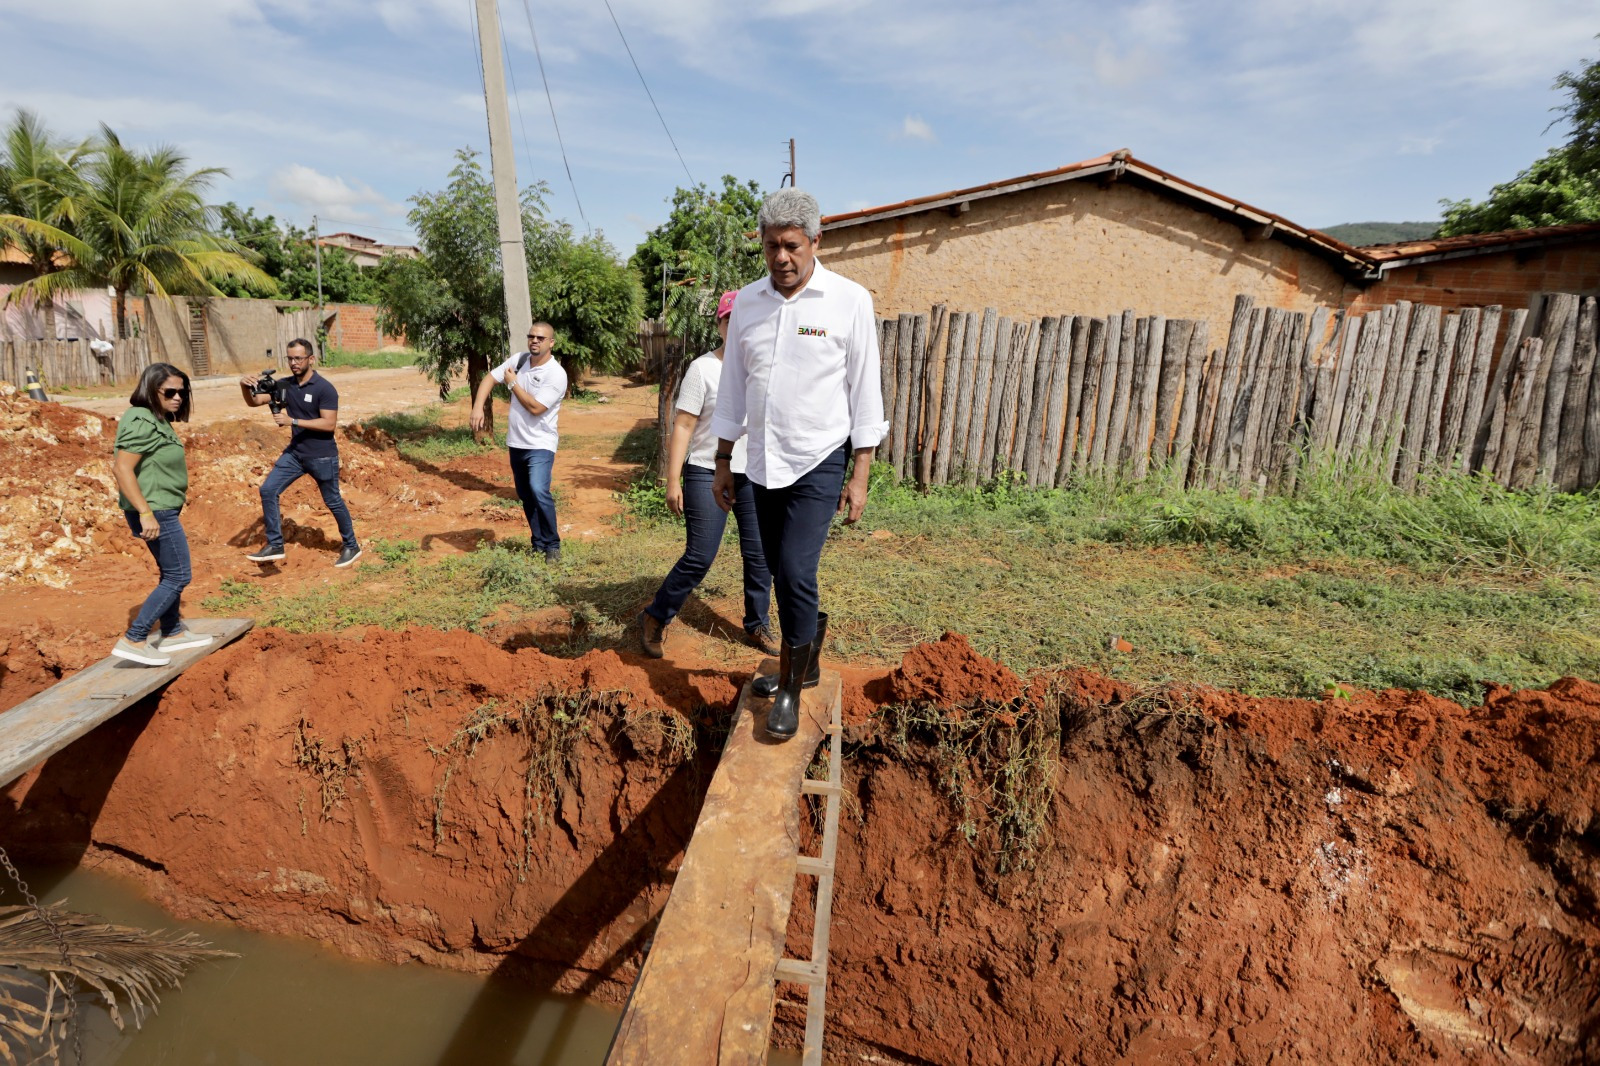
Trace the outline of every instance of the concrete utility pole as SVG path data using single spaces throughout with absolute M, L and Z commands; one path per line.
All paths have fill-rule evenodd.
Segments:
M 491 161 L 502 262 L 510 348 L 512 352 L 521 350 L 532 319 L 524 240 L 508 112 L 497 0 L 475 0 L 487 106 Z M 491 366 L 500 360 L 492 358 Z
M 313 218 L 312 237 L 314 249 L 317 291 L 318 325 L 319 330 L 323 321 L 324 307 L 322 281 L 322 267 L 320 251 L 320 244 L 319 221 L 318 216 L 314 214 Z

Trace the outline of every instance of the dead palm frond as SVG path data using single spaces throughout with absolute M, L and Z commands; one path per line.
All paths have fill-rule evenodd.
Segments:
M 192 933 L 152 932 L 107 922 L 97 916 L 68 911 L 60 902 L 47 908 L 50 921 L 32 906 L 0 906 L 0 1059 L 16 1064 L 16 1052 L 34 1048 L 42 1038 L 48 1044 L 43 1053 L 54 1059 L 61 1035 L 61 1024 L 69 1010 L 67 990 L 80 981 L 98 992 L 118 1028 L 125 1028 L 118 997 L 126 1001 L 136 1027 L 141 1026 L 146 1012 L 156 1010 L 159 987 L 176 987 L 191 966 L 208 959 L 237 957 L 234 953 L 211 948 Z

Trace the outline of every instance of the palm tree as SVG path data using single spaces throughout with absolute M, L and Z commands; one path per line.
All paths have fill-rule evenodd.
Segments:
M 238 243 L 217 233 L 217 212 L 202 199 L 214 178 L 227 172 L 216 167 L 185 172 L 187 157 L 167 145 L 145 152 L 126 147 L 109 127 L 102 124 L 102 139 L 94 145 L 79 182 L 59 203 L 59 216 L 72 224 L 61 247 L 70 261 L 17 287 L 31 298 L 50 298 L 60 292 L 102 286 L 113 288 L 117 336 L 127 337 L 127 296 L 222 295 L 213 282 L 226 276 L 247 282 L 263 291 L 275 291 L 275 283 L 250 261 L 251 253 Z
M 69 147 L 52 136 L 34 112 L 18 108 L 0 143 L 0 246 L 8 242 L 23 252 L 35 276 L 51 272 L 58 264 L 58 251 L 70 237 L 59 228 L 64 219 L 64 202 L 70 199 L 88 145 Z M 45 339 L 56 339 L 55 301 L 36 297 L 43 315 Z

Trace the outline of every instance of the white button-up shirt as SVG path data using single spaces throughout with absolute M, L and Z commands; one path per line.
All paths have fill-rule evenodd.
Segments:
M 730 317 L 713 426 L 718 439 L 736 440 L 748 431 L 747 477 L 766 488 L 784 488 L 803 476 L 849 439 L 853 449 L 877 447 L 887 433 L 881 390 L 877 327 L 871 295 L 864 287 L 815 263 L 809 283 L 792 297 L 784 299 L 767 276 L 740 289 Z

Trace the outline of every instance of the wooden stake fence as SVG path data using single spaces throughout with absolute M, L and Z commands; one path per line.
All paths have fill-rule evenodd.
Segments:
M 1062 315 L 1017 322 L 988 307 L 980 314 L 935 307 L 929 315 L 902 314 L 879 322 L 883 393 L 891 427 L 882 455 L 900 477 L 925 485 L 976 484 L 1010 470 L 1037 487 L 1062 486 L 1075 477 L 1121 473 L 1135 478 L 1175 470 L 1186 484 L 1274 491 L 1292 489 L 1308 456 L 1366 464 L 1408 491 L 1433 470 L 1485 471 L 1508 488 L 1548 484 L 1569 492 L 1600 484 L 1600 316 L 1595 299 L 1553 293 L 1505 316 L 1499 306 L 1452 311 L 1403 301 L 1357 316 L 1320 307 L 1309 314 L 1255 306 L 1251 296 L 1237 297 L 1226 343 L 1211 349 L 1207 323 L 1152 315 Z
M 86 341 L 0 341 L 0 379 L 20 388 L 25 388 L 26 371 L 30 369 L 39 375 L 47 391 L 56 387 L 125 384 L 131 386 L 150 361 L 147 342 L 143 337 L 113 341 L 112 350 L 103 354 L 94 352 Z

